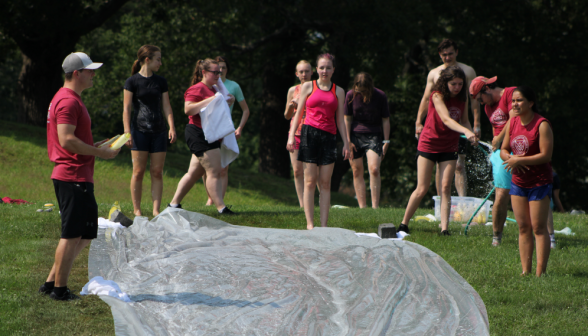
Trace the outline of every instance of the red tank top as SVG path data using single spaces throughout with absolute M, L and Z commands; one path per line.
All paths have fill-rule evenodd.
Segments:
M 306 117 L 304 123 L 305 124 L 330 133 L 332 134 L 336 134 L 336 126 L 335 117 L 338 107 L 338 100 L 336 94 L 336 86 L 333 82 L 330 91 L 324 91 L 320 89 L 315 81 L 313 81 L 313 89 L 306 101 Z
M 510 148 L 506 148 L 516 155 L 521 155 L 526 157 L 535 155 L 540 153 L 539 143 L 540 139 L 539 128 L 541 123 L 546 122 L 551 126 L 550 122 L 539 114 L 535 113 L 534 117 L 530 123 L 526 125 L 522 126 L 519 115 L 510 120 Z M 512 182 L 519 187 L 528 188 L 532 188 L 542 186 L 553 182 L 552 173 L 551 162 L 538 165 L 532 165 L 528 166 L 529 170 L 525 170 L 524 174 L 513 170 L 512 177 Z
M 420 136 L 417 149 L 422 152 L 433 153 L 442 153 L 457 152 L 460 134 L 452 130 L 444 124 L 436 110 L 433 101 L 433 95 L 438 92 L 434 90 L 429 98 L 429 103 L 428 112 L 424 128 Z M 465 102 L 461 101 L 456 96 L 444 102 L 449 112 L 450 117 L 460 124 L 463 112 L 465 108 Z
M 302 116 L 297 129 L 295 133 L 295 136 L 300 136 L 301 134 L 301 129 L 305 119 L 306 115 L 306 108 L 304 107 L 302 111 Z M 295 90 L 293 94 L 293 100 L 299 101 L 298 100 L 300 92 L 301 85 L 300 84 L 295 87 Z M 291 120 L 291 124 L 294 119 L 293 117 Z
M 513 92 L 517 87 L 509 87 L 504 89 L 504 91 L 498 103 L 491 106 L 485 105 L 485 112 L 488 117 L 490 122 L 494 129 L 494 136 L 498 136 L 506 125 L 509 119 L 509 112 L 512 108 L 512 98 Z

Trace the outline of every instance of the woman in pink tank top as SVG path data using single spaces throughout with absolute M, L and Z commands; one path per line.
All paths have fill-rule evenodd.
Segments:
M 501 157 L 506 167 L 513 175 L 510 189 L 511 201 L 516 220 L 519 226 L 519 249 L 523 272 L 522 275 L 530 274 L 532 269 L 532 259 L 535 239 L 537 256 L 536 276 L 540 276 L 545 273 L 550 252 L 550 240 L 547 227 L 552 186 L 552 178 L 551 159 L 553 151 L 553 135 L 551 126 L 548 120 L 538 114 L 537 101 L 536 96 L 532 89 L 522 86 L 515 89 L 512 96 L 512 108 L 515 115 L 507 125 L 501 151 Z
M 337 143 L 336 132 L 338 127 L 343 143 L 343 155 L 345 160 L 349 159 L 350 154 L 344 121 L 344 105 L 345 91 L 330 81 L 334 70 L 334 56 L 329 54 L 322 54 L 317 57 L 317 72 L 320 78 L 316 81 L 308 82 L 301 85 L 299 100 L 296 114 L 291 124 L 287 148 L 292 153 L 295 149 L 295 133 L 301 121 L 304 109 L 306 109 L 306 116 L 301 131 L 298 161 L 304 162 L 304 189 L 303 202 L 308 229 L 314 228 L 314 190 L 318 184 L 320 192 L 320 218 L 321 226 L 326 227 L 327 225 L 330 206 L 330 184 L 336 158 Z
M 422 199 L 428 192 L 431 180 L 432 170 L 437 162 L 441 178 L 441 226 L 443 235 L 449 235 L 448 225 L 451 201 L 451 187 L 455 171 L 458 154 L 458 145 L 460 133 L 464 133 L 468 140 L 475 144 L 477 139 L 471 128 L 467 112 L 466 77 L 464 72 L 457 66 L 451 66 L 442 71 L 433 89 L 429 103 L 428 113 L 424 128 L 420 136 L 417 151 L 417 187 L 410 197 L 402 222 L 399 227 L 399 231 L 409 232 L 408 223 L 418 208 Z
M 297 63 L 295 75 L 300 80 L 300 84 L 290 88 L 288 92 L 286 109 L 284 115 L 287 120 L 292 120 L 298 106 L 298 100 L 300 93 L 300 89 L 303 84 L 311 80 L 311 78 L 313 71 L 310 63 L 304 59 Z M 290 153 L 290 158 L 293 169 L 296 191 L 301 209 L 303 206 L 304 183 L 303 166 L 302 162 L 297 160 L 300 141 L 301 128 L 305 118 L 305 108 L 302 112 L 302 119 L 295 133 L 295 140 L 294 151 Z

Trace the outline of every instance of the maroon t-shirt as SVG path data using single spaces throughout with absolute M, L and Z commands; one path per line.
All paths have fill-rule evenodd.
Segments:
M 495 104 L 490 106 L 488 105 L 485 106 L 485 112 L 488 117 L 490 122 L 494 129 L 494 136 L 498 136 L 506 125 L 509 119 L 509 112 L 512 108 L 512 98 L 513 92 L 517 87 L 509 87 L 504 89 L 504 91 L 499 101 Z
M 60 145 L 57 131 L 57 124 L 67 124 L 77 126 L 73 134 L 86 144 L 93 146 L 93 139 L 91 131 L 91 120 L 88 112 L 79 95 L 71 89 L 65 88 L 61 88 L 55 95 L 50 103 L 47 121 L 47 141 L 48 155 L 50 160 L 55 163 L 51 178 L 54 179 L 67 182 L 88 182 L 93 183 L 94 162 L 95 158 L 91 155 L 84 155 L 72 153 L 65 149 Z
M 539 128 L 542 122 L 548 122 L 551 128 L 550 122 L 536 112 L 533 119 L 529 124 L 522 126 L 519 115 L 510 120 L 510 141 L 506 149 L 516 155 L 521 155 L 525 157 L 532 156 L 540 153 L 540 139 Z M 532 188 L 542 186 L 553 182 L 551 162 L 538 165 L 528 165 L 529 170 L 524 169 L 524 173 L 513 170 L 512 175 L 512 182 L 519 187 L 528 188 Z
M 346 95 L 345 106 L 345 115 L 353 116 L 353 119 L 351 127 L 352 132 L 357 133 L 383 133 L 382 123 L 382 119 L 390 117 L 387 98 L 384 92 L 374 87 L 374 89 L 369 103 L 364 103 L 362 94 L 357 94 L 353 99 L 353 90 L 348 91 Z
M 199 102 L 208 98 L 215 95 L 216 91 L 212 89 L 207 86 L 202 82 L 198 82 L 198 83 L 188 88 L 185 93 L 184 96 L 185 101 L 194 102 Z M 195 115 L 189 116 L 189 124 L 192 124 L 202 129 L 200 113 Z
M 433 153 L 444 153 L 457 152 L 460 134 L 452 130 L 444 124 L 435 108 L 433 101 L 433 96 L 438 91 L 433 91 L 429 99 L 428 113 L 423 130 L 420 135 L 417 149 L 422 152 Z M 444 101 L 451 118 L 460 124 L 463 112 L 465 109 L 465 103 L 455 96 L 447 101 Z

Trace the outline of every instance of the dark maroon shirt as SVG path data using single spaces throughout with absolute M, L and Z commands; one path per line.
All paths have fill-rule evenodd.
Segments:
M 350 103 L 353 97 L 353 90 L 347 91 L 345 102 L 345 115 L 353 116 L 353 120 L 351 128 L 352 132 L 357 133 L 382 133 L 382 118 L 389 118 L 390 115 L 387 98 L 384 92 L 374 87 L 374 89 L 369 103 L 364 103 L 362 94 L 356 94 L 355 98 L 351 104 Z

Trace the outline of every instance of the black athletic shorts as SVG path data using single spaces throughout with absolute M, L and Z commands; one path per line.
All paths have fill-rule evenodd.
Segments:
M 140 151 L 146 151 L 150 153 L 165 152 L 167 151 L 168 132 L 166 131 L 159 133 L 147 133 L 136 130 L 131 130 L 132 142 L 132 146 L 131 150 Z
M 299 148 L 298 161 L 317 164 L 319 166 L 332 164 L 336 161 L 337 149 L 337 140 L 336 135 L 316 128 L 308 125 L 303 125 L 301 131 L 300 144 Z
M 459 154 L 466 154 L 466 146 L 469 141 L 468 140 L 461 137 L 459 138 L 458 153 Z
M 68 239 L 80 237 L 83 239 L 93 239 L 97 237 L 98 225 L 98 208 L 94 194 L 94 184 L 87 182 L 66 182 L 53 179 L 54 188 L 61 214 L 62 229 L 61 238 Z
M 383 140 L 383 136 L 381 132 L 375 133 L 357 133 L 351 132 L 351 141 L 355 146 L 355 150 L 353 154 L 353 159 L 363 158 L 368 150 L 372 150 L 373 151 L 380 156 L 382 155 L 382 150 L 383 146 L 382 142 Z
M 446 161 L 457 160 L 458 158 L 458 153 L 456 152 L 435 153 L 431 153 L 419 151 L 417 151 L 416 159 L 418 160 L 418 157 L 421 156 L 434 162 L 438 163 Z
M 206 140 L 202 129 L 192 124 L 187 124 L 185 130 L 185 138 L 188 146 L 191 152 L 198 157 L 202 157 L 204 153 L 210 150 L 220 148 L 221 144 L 221 140 L 210 143 Z

